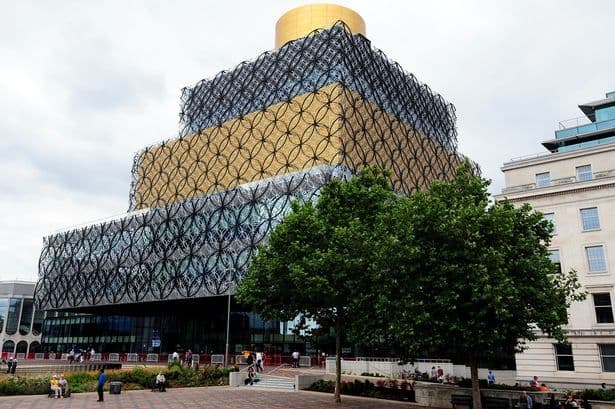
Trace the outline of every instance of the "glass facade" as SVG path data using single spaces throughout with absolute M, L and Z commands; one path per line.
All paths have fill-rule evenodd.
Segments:
M 34 306 L 34 299 L 24 299 L 19 327 L 19 331 L 20 335 L 27 335 L 30 333 L 30 329 L 32 322 Z
M 36 336 L 40 335 L 42 330 L 45 313 L 43 310 L 36 310 L 34 314 L 34 316 L 32 324 L 32 335 Z
M 9 301 L 8 313 L 6 327 L 6 333 L 9 335 L 13 335 L 17 332 L 20 314 L 21 310 L 22 300 L 21 298 L 11 298 Z
M 615 120 L 615 104 L 614 106 L 606 107 L 595 110 L 596 122 L 600 122 L 607 121 L 613 119 Z
M 7 315 L 7 312 L 9 303 L 9 299 L 7 298 L 0 298 L 0 333 L 2 333 Z
M 189 349 L 201 353 L 224 353 L 226 341 L 227 307 L 228 297 L 211 297 L 187 302 L 174 301 L 161 303 L 152 303 L 146 308 L 136 305 L 123 306 L 121 316 L 118 310 L 111 313 L 94 315 L 65 313 L 61 312 L 49 313 L 44 323 L 42 342 L 42 349 L 46 352 L 66 352 L 73 346 L 84 348 L 92 347 L 97 351 L 108 352 L 161 353 Z M 310 348 L 305 339 L 293 332 L 294 323 L 275 321 L 264 321 L 256 313 L 248 312 L 232 300 L 231 311 L 229 349 L 230 353 L 239 353 L 246 349 L 255 347 L 271 354 L 290 353 L 294 348 L 304 352 Z M 160 339 L 160 346 L 154 347 L 153 339 Z

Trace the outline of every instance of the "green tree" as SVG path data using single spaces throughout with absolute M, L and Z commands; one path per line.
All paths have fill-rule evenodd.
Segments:
M 337 403 L 341 402 L 341 344 L 343 333 L 360 335 L 359 331 L 352 331 L 353 319 L 365 311 L 356 311 L 356 299 L 371 291 L 370 272 L 373 260 L 382 258 L 374 256 L 374 234 L 383 214 L 387 213 L 398 197 L 391 189 L 387 173 L 370 167 L 346 182 L 335 180 L 323 188 L 317 202 L 293 202 L 292 210 L 272 232 L 267 245 L 261 247 L 253 258 L 251 267 L 237 290 L 237 299 L 249 305 L 265 319 L 289 320 L 298 316 L 314 320 L 323 327 L 335 327 L 336 349 L 336 385 L 334 399 Z
M 537 328 L 559 341 L 565 342 L 563 327 L 567 322 L 567 309 L 572 302 L 584 299 L 585 294 L 578 291 L 580 287 L 575 271 L 559 272 L 549 258 L 548 248 L 553 226 L 527 204 L 516 208 L 508 201 L 491 203 L 487 190 L 489 181 L 472 174 L 471 165 L 467 162 L 458 169 L 455 179 L 450 182 L 434 182 L 430 189 L 399 200 L 386 216 L 388 220 L 379 225 L 382 229 L 373 254 L 383 258 L 373 263 L 380 267 L 370 270 L 372 281 L 382 284 L 361 300 L 366 313 L 354 327 L 357 331 L 372 335 L 371 342 L 387 342 L 396 347 L 405 358 L 409 359 L 422 352 L 467 354 L 472 380 L 474 407 L 481 409 L 477 367 L 479 360 L 506 351 L 522 350 L 526 340 L 535 340 Z

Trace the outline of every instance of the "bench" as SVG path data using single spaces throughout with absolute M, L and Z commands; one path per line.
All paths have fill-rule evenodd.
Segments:
M 510 400 L 506 398 L 484 397 L 482 399 L 483 408 L 488 409 L 509 409 L 510 407 Z
M 473 401 L 472 396 L 464 395 L 457 395 L 453 394 L 452 396 L 451 394 L 451 403 L 453 408 L 455 408 L 458 406 L 466 406 L 471 409 L 473 406 Z

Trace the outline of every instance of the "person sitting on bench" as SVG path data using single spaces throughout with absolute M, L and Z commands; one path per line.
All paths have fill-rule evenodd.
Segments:
M 68 386 L 68 382 L 64 375 L 65 374 L 61 374 L 59 378 L 58 383 L 61 389 L 61 396 L 66 398 L 70 396 L 70 394 Z
M 155 387 L 161 392 L 166 392 L 166 388 L 165 385 L 166 381 L 165 376 L 161 373 L 159 373 L 156 377 L 155 383 Z
M 53 394 L 55 394 L 55 398 L 59 398 L 63 397 L 62 394 L 62 389 L 59 384 L 59 382 L 56 375 L 53 375 L 50 381 L 50 389 Z

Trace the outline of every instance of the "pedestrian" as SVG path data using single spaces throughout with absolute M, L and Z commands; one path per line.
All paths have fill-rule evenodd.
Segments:
M 188 367 L 192 367 L 193 354 L 191 350 L 192 349 L 188 349 L 185 356 L 185 361 Z
M 11 369 L 11 374 L 15 374 L 16 369 L 17 365 L 17 358 L 14 358 L 13 361 Z
M 442 383 L 444 379 L 444 371 L 439 365 L 437 368 L 437 380 Z
M 260 351 L 256 353 L 256 371 L 258 372 L 262 371 L 263 367 L 262 368 L 263 355 Z
M 488 373 L 487 380 L 489 385 L 491 385 L 495 384 L 495 376 L 491 370 L 489 370 Z
M 560 404 L 559 400 L 556 399 L 555 394 L 552 393 L 550 396 L 549 407 L 549 409 L 560 409 Z
M 7 372 L 5 373 L 10 374 L 11 372 L 11 371 L 13 364 L 13 357 L 11 356 L 9 356 L 9 358 L 7 362 Z
M 532 409 L 533 407 L 533 401 L 530 395 L 529 395 L 524 391 L 522 391 L 520 395 L 519 401 L 520 405 L 520 409 Z
M 604 391 L 608 390 L 608 388 L 606 384 L 607 383 L 602 383 L 601 386 L 601 390 L 605 390 Z
M 178 362 L 179 358 L 179 354 L 176 349 L 176 351 L 174 351 L 172 355 L 172 359 L 174 363 L 177 362 Z
M 107 376 L 104 372 L 104 368 L 100 368 L 100 373 L 98 377 L 97 389 L 99 400 L 98 398 L 97 402 L 103 402 L 104 400 L 103 394 L 104 386 L 106 382 L 107 378 Z
M 579 407 L 578 402 L 575 400 L 573 395 L 572 392 L 568 392 L 566 399 L 564 403 L 564 408 L 567 409 L 575 409 Z
M 438 376 L 436 367 L 434 366 L 432 366 L 430 374 L 430 379 L 433 380 L 437 380 L 437 376 Z
M 254 358 L 252 353 L 248 353 L 248 355 L 246 359 L 246 363 L 248 364 L 248 368 L 254 364 Z
M 292 367 L 295 368 L 299 368 L 299 362 L 300 354 L 296 349 L 293 353 L 292 351 Z
M 529 381 L 529 386 L 533 388 L 538 388 L 540 385 L 539 381 L 537 376 L 534 376 L 532 380 Z

